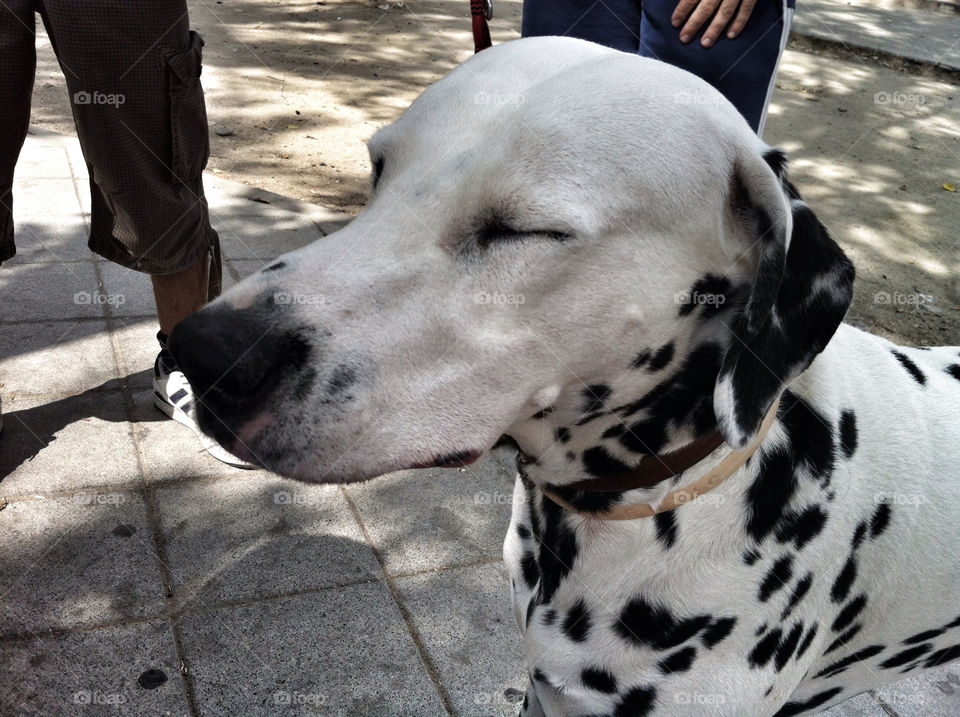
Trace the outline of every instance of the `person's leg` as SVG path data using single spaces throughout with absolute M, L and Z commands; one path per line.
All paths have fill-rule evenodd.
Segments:
M 552 0 L 524 0 L 522 12 L 522 24 L 521 33 L 523 37 L 544 36 L 567 36 L 587 40 L 623 51 L 637 52 L 640 36 L 641 11 L 639 0 L 608 0 L 601 2 L 594 0 L 569 0 L 563 3 Z
M 759 0 L 745 28 L 737 38 L 731 40 L 723 36 L 711 48 L 703 48 L 699 42 L 706 24 L 688 44 L 679 41 L 679 28 L 672 27 L 671 16 L 677 4 L 676 0 L 644 0 L 640 54 L 662 60 L 697 75 L 715 87 L 733 103 L 757 133 L 761 133 L 779 59 L 786 44 L 792 10 L 787 8 L 783 0 Z
M 190 31 L 185 0 L 146 4 L 115 0 L 78 3 L 73 0 L 43 0 L 43 17 L 66 79 L 80 142 L 89 169 L 92 204 L 90 249 L 118 264 L 151 274 L 176 276 L 217 254 L 218 238 L 211 226 L 200 175 L 209 155 L 208 131 L 200 76 L 202 39 Z M 219 287 L 219 261 L 211 263 L 210 288 Z M 215 295 L 202 292 L 191 298 L 202 303 Z M 164 303 L 170 294 L 162 291 L 156 298 Z M 196 289 L 194 282 L 180 286 L 186 290 Z M 158 307 L 165 316 L 169 307 Z
M 161 327 L 158 337 L 160 348 L 154 367 L 154 402 L 159 410 L 195 431 L 209 454 L 231 465 L 247 466 L 200 432 L 195 420 L 194 393 L 166 347 L 166 335 L 178 321 L 219 294 L 221 271 L 218 234 L 211 228 L 200 175 L 209 155 L 208 129 L 200 77 L 202 39 L 189 30 L 186 0 L 170 0 L 160 3 L 133 3 L 128 0 L 94 0 L 82 4 L 72 0 L 43 0 L 43 18 L 66 78 L 81 146 L 89 169 L 92 207 L 90 249 L 120 265 L 151 274 Z
M 36 61 L 35 40 L 35 9 L 33 0 L 8 0 L 0 4 L 0 90 L 0 263 L 15 256 L 14 231 L 12 209 L 12 189 L 15 166 L 28 129 Z

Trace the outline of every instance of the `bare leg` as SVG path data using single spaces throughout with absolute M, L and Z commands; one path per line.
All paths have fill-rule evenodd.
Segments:
M 202 307 L 208 301 L 208 285 L 209 263 L 208 257 L 204 256 L 201 260 L 184 270 L 175 274 L 151 276 L 161 331 L 168 336 L 175 325 L 191 313 Z

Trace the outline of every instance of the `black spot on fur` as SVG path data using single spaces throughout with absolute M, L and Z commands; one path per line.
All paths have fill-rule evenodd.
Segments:
M 845 458 L 850 459 L 856 450 L 858 443 L 858 433 L 856 423 L 856 416 L 854 412 L 850 410 L 844 410 L 841 414 L 839 425 L 840 441 L 840 445 Z
M 357 375 L 355 370 L 349 366 L 345 365 L 338 365 L 334 370 L 329 380 L 326 385 L 326 394 L 331 396 L 340 394 L 345 390 L 356 383 L 357 379 Z
M 777 148 L 771 148 L 764 153 L 763 158 L 777 177 L 782 180 L 784 179 L 787 165 L 787 158 L 785 153 L 781 150 Z
M 645 349 L 637 354 L 631 363 L 631 367 L 635 369 L 640 368 L 647 363 L 650 359 L 652 354 L 649 349 Z
M 859 547 L 865 537 L 868 526 L 866 522 L 860 522 L 855 531 L 851 544 L 854 549 Z
M 841 611 L 835 620 L 831 628 L 835 632 L 840 632 L 846 629 L 862 611 L 868 602 L 866 595 L 860 594 L 846 605 Z
M 803 632 L 803 627 L 801 623 L 797 622 L 778 647 L 775 654 L 775 668 L 778 672 L 782 670 L 793 655 L 797 648 Z
M 808 573 L 805 577 L 798 581 L 795 586 L 787 605 L 781 615 L 781 621 L 785 620 L 796 606 L 807 594 L 812 584 L 813 577 L 812 573 Z
M 541 502 L 542 515 L 544 523 L 542 533 L 537 535 L 541 546 L 538 557 L 541 578 L 540 589 L 543 602 L 549 603 L 560 584 L 572 568 L 577 556 L 578 550 L 576 536 L 566 521 L 566 511 L 552 501 L 544 498 Z
M 592 619 L 583 599 L 579 599 L 570 609 L 562 625 L 562 629 L 568 638 L 575 642 L 584 642 L 588 637 L 592 624 Z
M 931 630 L 923 631 L 902 641 L 906 645 L 912 645 L 934 639 L 945 633 L 945 629 L 933 629 Z
M 619 437 L 620 443 L 627 449 L 635 453 L 648 454 L 657 454 L 663 446 L 667 439 L 664 424 L 655 419 L 646 419 L 636 422 L 629 426 Z
M 755 636 L 759 637 L 767 631 L 769 627 L 767 623 L 762 623 L 755 631 Z
M 654 515 L 654 522 L 656 529 L 658 539 L 666 549 L 673 546 L 677 537 L 677 526 L 675 512 L 671 510 L 659 513 Z
M 788 555 L 776 561 L 767 574 L 760 586 L 759 591 L 758 598 L 761 602 L 765 602 L 769 599 L 771 595 L 780 590 L 791 578 L 793 574 L 792 568 L 793 558 Z
M 567 443 L 570 439 L 571 433 L 569 427 L 561 427 L 556 429 L 556 440 L 562 443 Z
M 561 498 L 571 505 L 582 511 L 602 513 L 617 503 L 622 496 L 622 492 L 596 492 L 584 491 L 564 486 L 556 486 L 547 484 L 549 488 Z
M 928 643 L 909 648 L 895 655 L 880 663 L 880 667 L 884 669 L 890 669 L 902 666 L 930 652 L 933 646 Z
M 748 657 L 751 666 L 757 668 L 765 666 L 773 657 L 780 643 L 783 634 L 779 628 L 774 628 L 755 645 Z
M 581 671 L 581 681 L 586 687 L 605 694 L 612 694 L 618 691 L 616 678 L 609 672 L 601 668 L 588 667 Z
M 669 342 L 656 351 L 651 358 L 647 367 L 648 371 L 653 372 L 658 371 L 666 367 L 673 359 L 675 352 L 675 348 L 673 342 Z
M 531 419 L 542 419 L 553 412 L 555 409 L 555 407 L 548 407 L 539 411 L 531 416 Z
M 944 369 L 947 373 L 959 381 L 960 381 L 960 364 L 953 364 Z
M 278 261 L 265 268 L 261 270 L 261 273 L 276 271 L 282 269 L 286 267 L 286 262 L 282 261 Z
M 834 603 L 841 603 L 848 597 L 857 576 L 857 562 L 855 556 L 851 555 L 838 575 L 831 589 L 831 598 Z
M 733 617 L 729 617 L 716 620 L 706 628 L 701 636 L 702 643 L 706 648 L 711 649 L 727 638 L 737 623 L 737 619 Z
M 797 659 L 800 659 L 809 648 L 818 630 L 818 626 L 815 624 L 811 626 L 798 647 L 796 654 Z
M 929 656 L 924 663 L 925 668 L 931 668 L 945 663 L 960 658 L 960 643 L 937 651 Z
M 887 503 L 881 503 L 876 510 L 871 521 L 871 538 L 874 539 L 883 534 L 889 525 L 892 512 L 891 506 Z
M 584 469 L 588 475 L 595 477 L 601 477 L 613 475 L 628 471 L 630 467 L 610 454 L 603 446 L 595 446 L 584 451 L 582 459 Z
M 950 629 L 958 627 L 960 627 L 960 617 L 957 617 L 956 619 L 946 625 L 945 626 L 946 629 Z
M 862 649 L 828 666 L 815 675 L 814 678 L 829 677 L 833 677 L 847 670 L 850 666 L 875 656 L 883 651 L 885 647 L 881 645 L 873 645 Z
M 773 717 L 793 717 L 800 714 L 823 705 L 838 695 L 843 691 L 843 687 L 835 687 L 819 693 L 804 701 L 792 701 L 785 704 Z
M 549 608 L 542 613 L 541 619 L 542 623 L 547 626 L 553 625 L 556 621 L 558 617 L 558 611 L 552 608 Z
M 686 647 L 670 655 L 666 658 L 658 663 L 658 667 L 663 674 L 677 673 L 688 671 L 691 667 L 696 656 L 696 649 L 692 647 Z
M 521 566 L 523 577 L 527 587 L 531 589 L 535 587 L 539 579 L 539 574 L 536 559 L 533 553 L 529 551 L 525 551 L 521 559 Z
M 823 653 L 825 655 L 830 653 L 840 648 L 850 642 L 862 629 L 863 625 L 858 623 L 842 634 L 831 643 Z
M 629 601 L 622 610 L 614 625 L 614 629 L 624 640 L 637 645 L 644 645 L 661 650 L 666 650 L 677 646 L 694 636 L 709 625 L 712 620 L 708 614 L 687 618 L 678 618 L 664 607 L 651 605 L 640 596 Z
M 776 536 L 779 542 L 784 543 L 793 540 L 797 550 L 802 549 L 805 545 L 822 532 L 828 515 L 818 506 L 811 506 L 798 513 L 791 511 L 787 512 L 782 521 L 777 527 Z
M 604 402 L 608 399 L 613 390 L 608 386 L 603 384 L 595 384 L 587 387 L 583 390 L 582 395 L 584 402 L 583 413 L 590 413 L 601 410 L 604 406 Z
M 896 350 L 892 350 L 892 354 L 909 373 L 916 382 L 920 385 L 926 385 L 926 377 L 917 365 L 906 355 Z
M 648 717 L 651 713 L 655 705 L 656 691 L 654 687 L 636 687 L 627 692 L 618 702 L 613 713 L 613 717 Z
M 521 539 L 529 539 L 531 536 L 531 532 L 529 528 L 525 525 L 518 523 L 516 526 L 516 531 L 518 535 Z
M 746 565 L 751 566 L 755 564 L 761 557 L 760 553 L 753 549 L 745 551 L 742 557 L 743 561 Z

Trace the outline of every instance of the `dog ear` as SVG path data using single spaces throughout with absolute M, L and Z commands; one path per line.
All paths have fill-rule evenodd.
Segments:
M 824 348 L 840 324 L 852 300 L 855 268 L 785 176 L 786 158 L 780 150 L 769 150 L 761 160 L 757 155 L 739 160 L 731 181 L 730 202 L 733 215 L 758 242 L 759 260 L 748 301 L 729 324 L 730 342 L 714 389 L 714 408 L 721 433 L 732 448 L 744 447 L 753 439 L 772 404 L 788 382 L 804 371 Z

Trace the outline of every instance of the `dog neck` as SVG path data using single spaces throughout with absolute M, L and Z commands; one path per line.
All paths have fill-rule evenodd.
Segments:
M 707 442 L 703 455 L 692 456 L 708 470 L 711 460 L 730 450 L 716 443 L 711 447 L 705 437 L 717 431 L 713 406 L 713 390 L 726 347 L 720 341 L 703 341 L 689 348 L 678 340 L 637 356 L 628 372 L 615 381 L 594 383 L 562 392 L 556 404 L 514 425 L 508 433 L 516 442 L 524 457 L 521 471 L 533 484 L 550 489 L 578 508 L 589 511 L 602 509 L 620 500 L 621 492 L 587 493 L 573 488 L 596 480 L 598 486 L 611 477 L 628 473 L 646 457 L 668 454 L 700 441 Z M 640 494 L 653 499 L 675 488 L 680 477 L 671 473 L 668 479 L 647 487 L 638 486 Z

